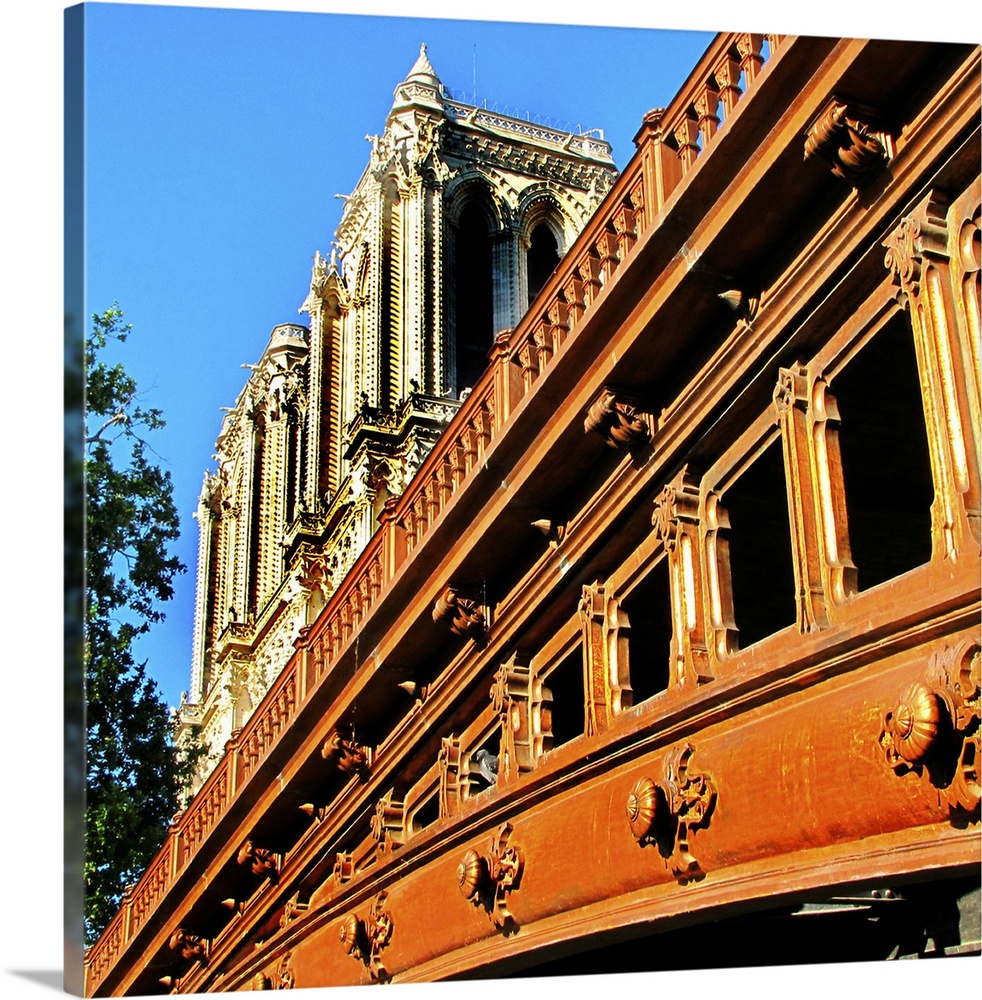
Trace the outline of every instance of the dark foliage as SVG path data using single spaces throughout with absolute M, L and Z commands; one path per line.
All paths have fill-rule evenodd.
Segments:
M 186 568 L 168 550 L 180 530 L 169 473 L 150 459 L 153 453 L 143 436 L 164 425 L 159 411 L 140 406 L 136 384 L 120 364 L 106 364 L 101 353 L 110 341 L 125 342 L 130 330 L 117 305 L 96 316 L 85 346 L 86 389 L 85 410 L 85 664 L 86 702 L 85 923 L 87 943 L 96 939 L 118 908 L 126 884 L 135 882 L 162 843 L 195 755 L 176 751 L 169 709 L 143 664 L 134 660 L 132 642 L 163 617 L 160 606 L 172 596 L 172 580 Z

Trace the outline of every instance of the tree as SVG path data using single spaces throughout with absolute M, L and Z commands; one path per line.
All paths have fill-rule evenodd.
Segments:
M 167 550 L 179 534 L 179 520 L 173 500 L 170 473 L 153 462 L 145 435 L 165 425 L 159 410 L 140 406 L 136 381 L 119 365 L 102 360 L 108 343 L 125 342 L 131 330 L 117 304 L 96 316 L 85 344 L 86 391 L 84 432 L 85 530 L 85 639 L 84 658 L 86 693 L 85 917 L 86 943 L 94 941 L 119 907 L 124 887 L 138 878 L 164 840 L 169 820 L 178 809 L 178 793 L 195 762 L 195 755 L 176 752 L 169 709 L 146 670 L 146 663 L 134 660 L 133 641 L 164 617 L 159 607 L 172 596 L 172 580 L 186 568 Z

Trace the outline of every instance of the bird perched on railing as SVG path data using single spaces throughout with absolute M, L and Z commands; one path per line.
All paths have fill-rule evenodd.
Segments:
M 471 759 L 473 763 L 477 764 L 479 773 L 482 778 L 490 784 L 495 784 L 497 776 L 499 763 L 499 757 L 492 754 L 483 748 L 478 750 L 473 754 Z

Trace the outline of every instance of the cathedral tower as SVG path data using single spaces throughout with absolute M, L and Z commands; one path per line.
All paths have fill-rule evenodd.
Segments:
M 345 205 L 329 257 L 315 256 L 309 294 L 301 307 L 310 325 L 279 325 L 234 406 L 226 415 L 216 448 L 217 471 L 206 476 L 197 514 L 200 534 L 191 690 L 179 713 L 184 727 L 198 726 L 211 752 L 202 780 L 283 667 L 302 628 L 310 624 L 368 543 L 387 499 L 399 495 L 486 366 L 496 332 L 516 325 L 613 182 L 615 168 L 602 134 L 563 132 L 451 99 L 428 59 L 425 44 L 408 75 L 398 86 L 382 134 L 372 136 L 369 162 Z

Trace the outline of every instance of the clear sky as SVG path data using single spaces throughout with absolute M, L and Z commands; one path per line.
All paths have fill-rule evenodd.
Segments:
M 572 129 L 603 128 L 621 168 L 635 151 L 632 139 L 646 110 L 669 102 L 712 37 L 704 32 L 105 4 L 95 3 L 86 11 L 87 312 L 102 311 L 117 299 L 134 332 L 117 354 L 144 390 L 146 404 L 162 408 L 168 426 L 150 439 L 172 478 L 183 530 L 177 552 L 189 571 L 180 578 L 165 621 L 140 641 L 139 652 L 169 703 L 176 704 L 189 682 L 197 533 L 193 511 L 221 422 L 220 406 L 232 406 L 248 374 L 240 365 L 257 361 L 275 324 L 299 320 L 315 250 L 328 254 L 343 202 L 334 196 L 352 191 L 369 158 L 368 134 L 382 132 L 395 87 L 409 73 L 423 41 L 442 82 L 464 101 L 476 98 L 511 114 L 538 116 Z

